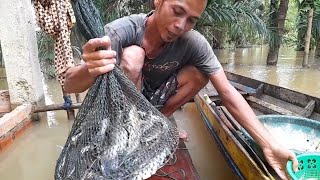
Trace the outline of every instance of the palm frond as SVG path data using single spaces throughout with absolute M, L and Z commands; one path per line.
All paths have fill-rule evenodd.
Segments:
M 311 4 L 312 8 L 314 8 L 314 14 L 312 26 L 312 37 L 317 40 L 319 40 L 320 38 L 320 1 L 313 1 L 313 4 Z M 310 6 L 310 4 L 300 4 L 299 6 L 303 9 L 300 9 L 296 27 L 298 32 L 299 35 L 300 33 L 300 36 L 304 36 L 305 33 L 307 29 L 307 12 L 305 12 L 305 8 L 302 7 L 306 6 Z M 300 38 L 302 37 L 297 37 Z
M 37 36 L 38 52 L 39 59 L 41 70 L 46 76 L 45 77 L 55 78 L 54 57 L 54 40 L 44 32 L 40 31 L 41 32 L 37 32 Z
M 261 17 L 265 14 L 261 9 L 262 3 L 258 0 L 252 0 L 250 1 L 246 0 L 237 2 L 227 1 L 217 0 L 219 1 L 209 1 L 201 19 L 197 24 L 195 29 L 205 34 L 209 32 L 204 32 L 203 27 L 213 27 L 217 28 L 222 27 L 227 27 L 229 36 L 232 38 L 235 37 L 243 37 L 248 35 L 252 36 L 257 37 L 257 36 L 264 37 L 268 35 L 268 30 L 265 23 Z

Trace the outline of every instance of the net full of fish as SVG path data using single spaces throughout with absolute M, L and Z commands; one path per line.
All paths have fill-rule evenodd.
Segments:
M 126 78 L 121 69 L 117 67 L 110 73 L 99 77 L 88 92 L 78 113 L 66 143 L 57 162 L 55 173 L 55 179 L 121 179 L 146 179 L 152 175 L 165 164 L 167 160 L 174 152 L 178 144 L 178 132 L 175 123 L 165 117 L 145 99 L 143 95 L 139 93 L 130 80 Z

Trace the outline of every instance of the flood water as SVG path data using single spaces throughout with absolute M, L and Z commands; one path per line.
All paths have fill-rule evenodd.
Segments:
M 225 70 L 228 71 L 233 72 L 262 81 L 277 85 L 307 94 L 318 97 L 320 97 L 320 58 L 315 58 L 313 50 L 310 54 L 309 61 L 309 68 L 302 68 L 303 56 L 303 52 L 299 52 L 295 51 L 293 47 L 282 47 L 280 50 L 280 54 L 277 66 L 267 66 L 266 61 L 268 52 L 268 48 L 265 46 L 259 46 L 252 48 L 242 48 L 234 50 L 216 50 L 215 52 L 217 56 L 222 63 Z
M 15 139 L 14 143 L 9 146 L 4 150 L 0 152 L 0 180 L 49 180 L 53 179 L 55 164 L 56 160 L 60 153 L 73 122 L 67 120 L 66 113 L 63 111 L 47 112 L 45 118 L 39 122 L 35 122 L 32 126 L 24 131 L 23 135 Z M 223 64 L 225 70 L 237 73 L 299 91 L 315 96 L 320 97 L 320 84 L 318 79 L 320 74 L 320 59 L 310 58 L 310 64 L 311 68 L 305 69 L 301 68 L 303 54 L 295 52 L 292 48 L 282 48 L 279 62 L 277 66 L 266 66 L 267 49 L 264 47 L 257 47 L 234 50 L 216 50 L 217 57 Z M 207 180 L 214 179 L 236 179 L 231 170 L 227 165 L 217 148 L 213 139 L 209 134 L 194 103 L 189 103 L 174 114 L 180 128 L 184 129 L 188 132 L 190 141 L 186 143 L 193 160 L 195 166 L 201 179 Z M 62 103 L 62 96 L 59 84 L 54 80 L 46 80 L 45 83 L 46 104 Z M 6 87 L 4 82 L 0 81 L 0 85 Z

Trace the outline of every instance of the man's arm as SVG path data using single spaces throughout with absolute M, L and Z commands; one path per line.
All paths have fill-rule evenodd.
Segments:
M 83 47 L 83 58 L 86 63 L 75 67 L 69 68 L 66 73 L 66 79 L 64 85 L 64 90 L 68 93 L 79 93 L 84 91 L 90 87 L 93 83 L 97 76 L 110 72 L 115 67 L 116 59 L 115 60 L 116 52 L 111 49 L 111 42 L 110 37 L 106 36 L 102 38 L 90 39 Z M 107 50 L 102 50 L 96 51 L 99 47 L 103 47 Z
M 260 122 L 251 108 L 242 96 L 229 82 L 223 70 L 221 70 L 216 73 L 208 76 L 210 80 L 218 92 L 222 100 L 222 102 L 234 117 L 248 132 L 253 138 L 261 147 L 268 162 L 282 179 L 286 179 L 285 167 L 287 160 L 291 159 L 296 170 L 299 164 L 298 163 L 294 154 L 294 153 L 288 150 L 280 145 L 276 141 Z
M 226 77 L 224 72 L 222 70 L 212 75 L 209 75 L 210 80 L 218 92 L 221 98 L 223 103 L 234 117 L 248 132 L 257 142 L 261 147 L 269 147 L 274 140 L 270 134 L 265 130 L 264 126 L 260 123 L 255 114 L 251 108 L 242 96 L 229 82 Z
M 82 64 L 77 66 L 69 68 L 66 73 L 66 77 L 64 85 L 64 90 L 68 93 L 79 93 L 83 92 L 90 87 L 91 87 L 95 79 L 92 77 L 90 75 L 87 67 L 86 64 Z
M 121 18 L 114 21 L 108 24 L 104 28 L 106 35 L 102 38 L 98 38 L 89 40 L 83 47 L 83 57 L 85 64 L 80 66 L 69 68 L 66 73 L 66 79 L 64 84 L 64 88 L 66 92 L 71 93 L 77 93 L 82 92 L 89 88 L 93 83 L 97 76 L 110 72 L 113 68 L 117 58 L 119 65 L 121 58 L 122 52 L 122 48 L 130 46 L 136 43 L 135 43 L 137 32 L 136 33 L 137 22 L 142 17 L 135 15 Z M 100 46 L 107 50 L 101 50 L 97 51 L 97 49 L 101 49 Z

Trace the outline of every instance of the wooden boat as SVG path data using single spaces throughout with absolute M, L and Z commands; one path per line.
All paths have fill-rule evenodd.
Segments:
M 158 170 L 156 174 L 149 178 L 147 179 L 150 180 L 158 180 L 177 179 L 175 180 L 182 179 L 198 180 L 200 179 L 198 173 L 195 168 L 189 153 L 184 142 L 180 138 L 180 141 L 177 149 L 172 159 L 164 166 Z
M 221 151 L 228 163 L 232 168 L 234 172 L 238 175 L 240 179 L 278 179 L 278 177 L 271 167 L 265 162 L 261 158 L 254 149 L 250 145 L 243 134 L 242 128 L 236 121 L 228 111 L 221 103 L 219 96 L 213 86 L 210 83 L 195 96 L 195 101 L 206 125 L 216 141 Z M 305 117 L 316 120 L 320 120 L 320 99 L 291 90 L 249 78 L 238 75 L 228 72 L 226 72 L 227 77 L 230 82 L 244 97 L 257 115 L 272 114 L 287 115 L 299 117 Z M 209 104 L 204 97 L 206 93 L 214 103 Z

